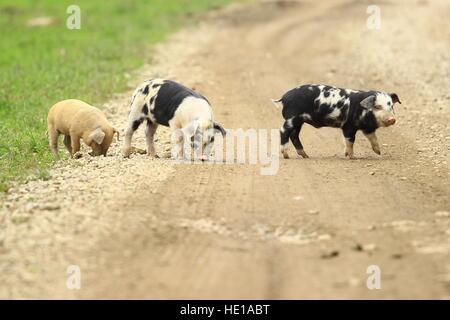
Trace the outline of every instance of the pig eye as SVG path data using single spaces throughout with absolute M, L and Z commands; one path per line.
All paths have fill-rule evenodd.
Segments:
M 381 110 L 384 108 L 380 105 L 375 105 L 374 108 L 376 110 Z

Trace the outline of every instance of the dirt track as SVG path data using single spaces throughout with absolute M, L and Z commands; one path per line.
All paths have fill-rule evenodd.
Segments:
M 132 86 L 149 77 L 169 77 L 194 87 L 210 99 L 217 119 L 228 128 L 279 128 L 282 123 L 280 113 L 270 102 L 291 87 L 304 83 L 323 83 L 358 89 L 376 89 L 396 92 L 404 103 L 396 108 L 398 124 L 378 132 L 383 156 L 374 155 L 363 135 L 358 135 L 355 149 L 357 160 L 344 159 L 341 133 L 335 129 L 314 129 L 305 125 L 301 138 L 311 159 L 297 159 L 291 146 L 292 159 L 281 160 L 278 175 L 262 176 L 258 165 L 199 165 L 177 164 L 166 158 L 153 160 L 141 154 L 124 161 L 119 154 L 120 144 L 114 144 L 111 157 L 62 161 L 53 171 L 54 180 L 33 182 L 16 188 L 4 199 L 0 219 L 0 298 L 228 298 L 268 299 L 333 298 L 450 298 L 450 94 L 450 33 L 448 1 L 381 1 L 382 30 L 366 29 L 367 1 L 336 1 L 268 2 L 245 6 L 234 6 L 209 15 L 200 26 L 180 32 L 168 43 L 158 48 L 154 63 L 133 75 Z M 113 100 L 105 106 L 114 125 L 124 127 L 130 92 Z M 82 273 L 82 290 L 67 290 L 67 265 L 79 265 Z M 381 290 L 368 290 L 366 269 L 370 264 L 381 267 Z M 157 132 L 157 153 L 167 156 L 169 135 L 166 129 Z M 136 144 L 143 147 L 145 141 L 141 131 Z

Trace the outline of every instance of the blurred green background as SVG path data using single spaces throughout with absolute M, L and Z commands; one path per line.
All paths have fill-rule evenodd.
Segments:
M 219 7 L 233 0 L 151 0 L 147 1 L 127 0 L 112 0 L 104 1 L 96 0 L 66 1 L 0 0 L 0 192 L 8 189 L 12 181 L 20 181 L 37 178 L 48 179 L 49 175 L 47 169 L 54 160 L 48 149 L 48 143 L 45 136 L 47 111 L 57 101 L 70 98 L 77 98 L 93 104 L 106 100 L 114 93 L 122 91 L 126 88 L 126 73 L 149 61 L 152 44 L 164 40 L 167 35 L 186 23 L 193 23 L 200 12 Z M 70 30 L 66 28 L 66 21 L 69 16 L 66 10 L 73 3 L 81 8 L 81 30 Z M 52 17 L 50 25 L 32 27 L 26 25 L 35 17 Z

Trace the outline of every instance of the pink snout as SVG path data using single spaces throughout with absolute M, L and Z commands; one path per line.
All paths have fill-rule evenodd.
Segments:
M 396 119 L 393 117 L 389 117 L 386 122 L 388 125 L 394 125 L 396 123 Z

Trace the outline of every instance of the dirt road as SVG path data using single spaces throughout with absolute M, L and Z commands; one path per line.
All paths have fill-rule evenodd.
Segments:
M 260 299 L 349 298 L 450 298 L 450 88 L 450 33 L 448 1 L 381 1 L 381 30 L 371 30 L 366 27 L 368 1 L 335 1 L 267 2 L 231 7 L 211 14 L 197 27 L 182 31 L 157 49 L 153 63 L 132 75 L 131 87 L 149 77 L 168 77 L 194 87 L 210 99 L 217 119 L 228 128 L 279 128 L 282 123 L 280 113 L 270 102 L 291 87 L 305 83 L 323 83 L 358 89 L 376 89 L 396 92 L 404 103 L 396 108 L 398 124 L 378 132 L 383 156 L 374 155 L 363 135 L 358 135 L 355 149 L 357 160 L 345 160 L 340 130 L 304 127 L 301 138 L 311 159 L 297 159 L 291 146 L 292 159 L 281 160 L 277 175 L 261 176 L 259 165 L 198 164 L 177 164 L 166 158 L 152 160 L 144 155 L 135 155 L 129 161 L 119 157 L 120 143 L 114 144 L 111 157 L 62 161 L 52 170 L 53 180 L 35 181 L 13 189 L 5 198 L 0 213 L 0 298 L 237 298 Z M 105 107 L 115 125 L 124 127 L 130 92 L 111 100 Z M 69 290 L 66 286 L 68 265 L 80 266 L 81 290 Z M 381 271 L 381 290 L 369 290 L 366 285 L 369 265 L 377 265 Z M 168 130 L 157 132 L 157 152 L 166 157 L 170 146 Z M 144 137 L 140 131 L 136 145 L 144 147 Z

